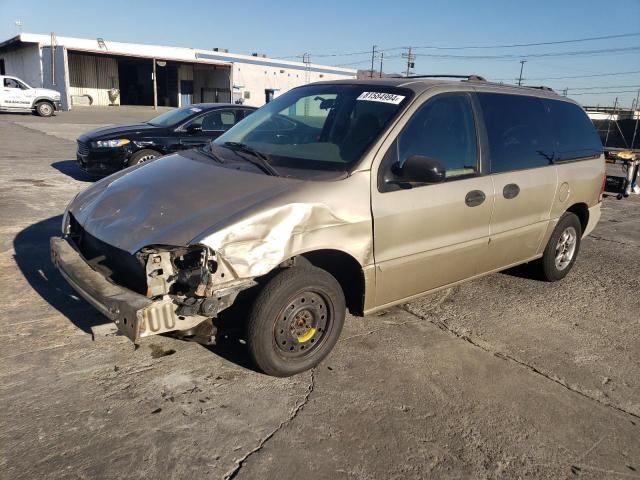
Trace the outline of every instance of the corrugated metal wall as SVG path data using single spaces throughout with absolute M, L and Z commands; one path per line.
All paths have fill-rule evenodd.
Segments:
M 83 54 L 69 52 L 68 57 L 70 88 L 70 94 L 72 99 L 72 103 L 77 104 L 84 103 L 79 99 L 74 97 L 87 95 L 91 96 L 93 105 L 110 105 L 111 101 L 108 95 L 108 90 L 112 88 L 119 88 L 118 66 L 116 60 L 108 57 Z M 113 103 L 120 104 L 120 97 Z

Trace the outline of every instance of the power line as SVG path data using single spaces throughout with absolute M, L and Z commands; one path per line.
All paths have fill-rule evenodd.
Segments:
M 454 50 L 477 49 L 488 49 L 509 48 L 524 47 L 554 45 L 612 39 L 633 37 L 640 36 L 640 32 L 629 33 L 601 36 L 541 42 L 505 44 L 499 45 L 479 45 L 457 46 L 441 46 L 433 45 L 429 46 L 413 47 L 415 49 Z M 350 52 L 326 53 L 314 54 L 314 57 L 337 57 L 344 56 L 365 55 L 370 53 L 369 49 L 364 51 Z M 386 52 L 396 50 L 403 50 L 407 48 L 403 46 L 397 46 L 378 50 Z M 278 57 L 284 59 L 297 58 L 302 55 L 298 54 Z
M 640 86 L 638 85 L 619 85 L 617 86 L 603 86 L 581 87 L 566 87 L 570 90 L 599 90 L 597 89 L 603 90 L 610 89 L 631 88 L 640 88 Z
M 590 92 L 586 92 L 572 93 L 568 96 L 581 95 L 594 95 L 609 94 L 630 93 L 635 93 L 638 91 L 636 90 L 625 90 L 623 91 L 612 91 Z
M 605 54 L 619 52 L 619 53 L 626 52 L 640 51 L 640 46 L 633 46 L 627 47 L 589 50 L 583 50 L 560 52 L 551 52 L 532 54 L 526 54 L 522 53 L 516 54 L 486 55 L 463 55 L 441 54 L 414 54 L 417 56 L 435 58 L 470 59 L 480 59 L 484 60 L 518 58 L 534 58 L 555 57 L 572 56 L 595 55 Z
M 540 46 L 562 44 L 611 39 L 640 36 L 640 32 L 633 32 L 631 33 L 620 34 L 592 37 L 588 37 L 576 39 L 541 42 L 516 44 L 494 45 L 481 45 L 463 46 L 453 47 L 433 46 L 413 47 L 416 49 L 427 49 L 450 50 L 477 49 L 511 48 L 520 47 Z
M 614 76 L 630 74 L 636 74 L 640 73 L 640 69 L 635 71 L 617 72 L 596 74 L 580 75 L 570 76 L 548 77 L 541 77 L 529 78 L 528 80 L 532 81 L 543 80 L 554 80 L 571 79 L 588 78 L 597 77 Z M 496 78 L 493 80 L 512 80 L 512 78 Z
M 354 66 L 364 64 L 369 64 L 370 62 L 370 58 L 366 59 L 363 59 L 363 60 L 346 63 L 344 63 L 333 65 L 336 66 L 343 67 L 350 66 Z M 402 56 L 398 55 L 385 55 L 385 60 L 391 59 L 394 58 L 399 58 Z M 370 55 L 372 53 L 370 52 L 366 52 Z

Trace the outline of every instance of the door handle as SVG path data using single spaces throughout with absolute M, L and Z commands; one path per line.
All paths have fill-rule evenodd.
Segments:
M 520 192 L 520 189 L 518 185 L 513 183 L 512 183 L 505 185 L 503 189 L 503 194 L 504 198 L 508 199 L 512 199 L 516 197 L 517 197 Z
M 482 204 L 486 200 L 486 196 L 483 191 L 477 190 L 473 190 L 468 192 L 465 197 L 465 201 L 466 205 L 470 207 L 474 207 Z

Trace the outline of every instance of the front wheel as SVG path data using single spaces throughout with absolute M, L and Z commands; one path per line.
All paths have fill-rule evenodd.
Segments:
M 127 164 L 128 167 L 140 164 L 161 156 L 159 152 L 149 149 L 143 149 L 133 154 L 128 161 Z
M 582 229 L 580 221 L 576 215 L 570 212 L 566 212 L 559 220 L 550 238 L 546 247 L 542 258 L 537 261 L 544 279 L 551 282 L 560 280 L 566 276 L 573 266 L 577 257 L 581 243 Z
M 267 374 L 281 377 L 290 376 L 312 368 L 328 355 L 336 343 L 343 327 L 346 311 L 344 294 L 337 280 L 326 271 L 312 266 L 303 265 L 285 269 L 270 279 L 257 296 L 250 313 L 247 328 L 247 337 L 250 354 L 258 367 Z
M 49 117 L 53 115 L 55 110 L 53 106 L 50 102 L 42 101 L 37 104 L 35 109 L 37 114 L 42 117 Z

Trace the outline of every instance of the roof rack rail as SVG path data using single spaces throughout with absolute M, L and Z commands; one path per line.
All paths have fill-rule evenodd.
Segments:
M 539 90 L 555 92 L 551 87 L 545 86 L 536 86 L 522 85 L 522 87 L 533 89 L 537 89 Z
M 473 74 L 469 75 L 441 74 L 434 74 L 430 75 L 420 75 L 400 76 L 396 76 L 391 78 L 407 78 L 411 79 L 428 78 L 458 78 L 467 80 L 472 81 L 481 81 L 485 82 L 487 81 L 483 76 Z

